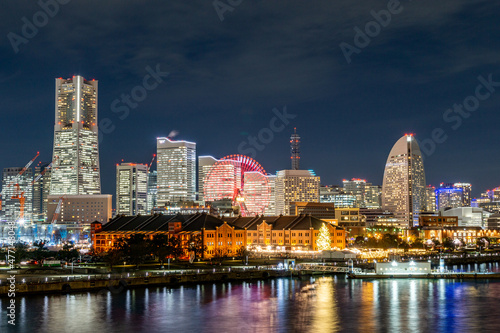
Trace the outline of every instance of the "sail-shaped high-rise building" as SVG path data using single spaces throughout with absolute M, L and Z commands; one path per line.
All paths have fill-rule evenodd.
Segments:
M 425 191 L 425 173 L 422 155 L 418 143 L 412 134 L 407 134 L 396 142 L 389 154 L 385 168 L 383 181 L 382 196 L 382 203 L 383 209 L 394 213 L 396 218 L 403 224 L 412 227 L 418 225 L 419 213 L 425 209 L 426 198 Z
M 98 128 L 97 124 L 98 116 L 98 80 L 87 80 L 80 76 L 74 76 L 68 79 L 56 78 L 54 143 L 53 152 L 53 159 L 57 158 L 52 169 L 50 195 L 89 195 L 100 194 L 100 176 L 98 142 Z

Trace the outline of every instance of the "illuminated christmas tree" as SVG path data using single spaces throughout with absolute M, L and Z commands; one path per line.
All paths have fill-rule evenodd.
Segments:
M 321 228 L 320 228 L 318 237 L 316 242 L 319 251 L 327 250 L 331 250 L 331 246 L 330 233 L 328 228 L 324 222 Z

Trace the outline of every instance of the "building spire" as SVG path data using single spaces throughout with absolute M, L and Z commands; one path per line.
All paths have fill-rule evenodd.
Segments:
M 300 137 L 297 133 L 295 128 L 294 127 L 294 132 L 291 137 L 290 139 L 291 147 L 291 169 L 294 170 L 299 170 L 300 160 Z

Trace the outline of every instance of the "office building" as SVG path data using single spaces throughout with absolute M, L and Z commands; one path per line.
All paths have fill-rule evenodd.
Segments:
M 479 208 L 469 207 L 460 207 L 458 208 L 447 209 L 440 212 L 442 216 L 454 216 L 458 217 L 458 227 L 483 227 L 483 213 L 484 215 L 483 209 Z
M 434 212 L 437 210 L 436 201 L 436 189 L 433 185 L 429 185 L 425 187 L 426 198 L 426 202 L 425 209 L 423 209 L 427 212 Z
M 269 185 L 269 178 L 265 175 L 259 172 L 253 171 L 244 172 L 243 189 L 243 196 L 245 211 L 245 216 L 252 216 L 264 214 L 271 200 L 271 189 Z
M 276 214 L 288 215 L 292 214 L 290 206 L 292 202 L 319 202 L 320 177 L 316 176 L 312 170 L 282 170 L 277 172 L 276 179 Z
M 269 202 L 268 206 L 265 208 L 264 215 L 267 216 L 273 216 L 277 215 L 276 212 L 276 175 L 266 175 L 268 181 L 268 185 L 270 193 Z
M 204 185 L 205 179 L 209 172 L 211 168 L 217 161 L 217 159 L 211 156 L 199 156 L 198 159 L 198 200 L 202 201 L 206 200 L 204 198 Z
M 418 218 L 419 214 L 425 207 L 425 174 L 423 160 L 419 146 L 412 134 L 407 134 L 398 140 L 391 150 L 387 160 L 384 172 L 383 184 L 382 203 L 383 209 L 394 213 L 396 218 L 400 220 L 402 224 L 411 227 L 418 224 Z
M 47 217 L 47 199 L 50 192 L 50 184 L 51 174 L 50 163 L 44 163 L 40 162 L 34 169 L 35 173 L 34 178 L 40 177 L 33 185 L 33 221 L 42 222 L 46 221 Z
M 33 172 L 31 168 L 27 168 L 21 175 L 19 175 L 23 169 L 22 167 L 11 167 L 3 169 L 2 180 L 2 199 L 1 222 L 19 222 L 24 223 L 32 220 L 33 188 L 31 184 L 33 179 Z
M 364 207 L 360 207 L 362 208 L 377 209 L 381 207 L 381 205 L 382 187 L 378 185 L 373 185 L 369 183 L 365 185 L 365 202 Z
M 112 195 L 103 195 L 66 195 L 62 196 L 56 195 L 48 195 L 48 208 L 47 212 L 48 218 L 48 222 L 56 221 L 57 224 L 76 225 L 83 225 L 90 226 L 90 223 L 96 221 L 103 223 L 107 223 L 112 216 Z M 56 214 L 56 209 L 60 202 L 60 211 Z
M 455 183 L 454 182 L 453 187 L 458 189 L 462 189 L 462 207 L 470 207 L 471 205 L 471 184 L 469 183 Z
M 150 215 L 153 209 L 153 208 L 157 207 L 157 172 L 156 170 L 152 171 L 150 170 L 148 174 L 148 180 L 147 201 L 147 211 Z
M 441 187 L 435 190 L 436 202 L 437 210 L 442 210 L 450 208 L 455 208 L 462 207 L 463 203 L 463 189 L 459 188 L 449 187 Z
M 100 175 L 98 141 L 98 109 L 97 105 L 98 91 L 98 84 L 96 80 L 89 81 L 80 76 L 74 76 L 68 79 L 56 78 L 54 143 L 53 152 L 53 160 L 57 157 L 52 170 L 50 195 L 87 195 L 100 194 Z
M 381 207 L 381 187 L 367 182 L 365 179 L 354 178 L 350 180 L 343 179 L 343 194 L 352 195 L 356 198 L 356 202 L 352 207 L 367 208 L 371 208 L 375 209 Z
M 195 194 L 196 190 L 196 143 L 185 141 L 175 141 L 165 137 L 161 137 L 157 139 L 157 185 L 158 189 L 157 198 L 157 202 L 159 206 L 164 206 L 171 202 L 184 201 L 194 201 L 196 198 Z
M 148 171 L 148 166 L 144 164 L 130 163 L 122 163 L 116 166 L 116 215 L 144 215 L 148 213 L 147 208 Z
M 365 179 L 354 178 L 350 180 L 343 179 L 343 188 L 344 194 L 354 195 L 356 199 L 357 205 L 359 207 L 365 207 L 365 202 L 366 186 L 367 184 Z

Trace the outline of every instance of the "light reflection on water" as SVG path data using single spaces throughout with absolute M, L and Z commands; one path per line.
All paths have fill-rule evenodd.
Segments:
M 8 299 L 1 299 L 2 317 L 0 332 L 16 331 L 21 332 L 151 332 L 163 331 L 168 332 L 338 332 L 471 332 L 500 331 L 500 282 L 457 282 L 442 280 L 348 280 L 343 276 L 300 279 L 285 278 L 276 280 L 185 286 L 174 288 L 163 287 L 126 290 L 117 294 L 82 293 L 78 294 L 21 297 L 17 298 L 17 324 L 14 330 L 7 326 L 5 312 Z

